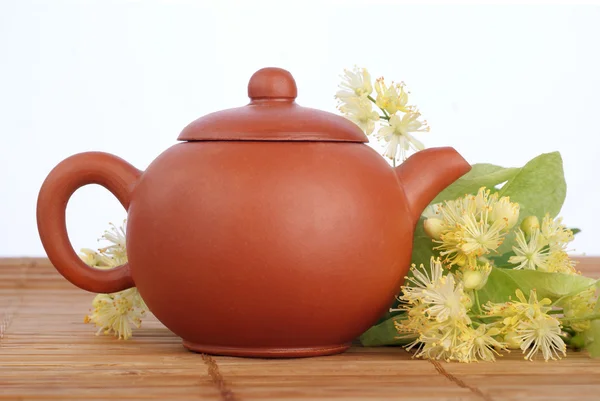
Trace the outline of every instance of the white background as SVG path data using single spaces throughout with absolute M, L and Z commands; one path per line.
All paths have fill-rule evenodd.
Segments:
M 196 1 L 48 1 L 0 0 L 0 256 L 43 256 L 35 222 L 36 195 L 44 178 L 59 161 L 75 153 L 93 150 L 112 152 L 143 169 L 163 150 L 175 142 L 180 130 L 189 122 L 209 112 L 246 104 L 246 84 L 253 71 L 266 66 L 277 66 L 291 70 L 299 86 L 299 104 L 335 112 L 334 95 L 341 71 L 356 64 L 368 68 L 373 75 L 406 82 L 432 131 L 418 136 L 428 147 L 452 145 L 472 163 L 485 162 L 519 167 L 540 153 L 561 150 L 569 190 L 562 213 L 568 226 L 584 229 L 573 244 L 578 253 L 599 254 L 600 151 L 600 8 L 596 6 L 419 6 L 388 2 L 255 2 L 251 5 L 226 1 L 207 3 Z M 68 207 L 68 228 L 75 248 L 98 246 L 96 240 L 111 221 L 120 222 L 126 215 L 116 200 L 104 189 L 89 185 L 76 193 Z

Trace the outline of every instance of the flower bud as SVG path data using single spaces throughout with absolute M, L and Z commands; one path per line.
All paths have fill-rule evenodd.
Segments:
M 440 212 L 441 206 L 442 208 L 442 203 L 438 203 L 427 206 L 421 214 L 422 217 L 427 219 L 428 218 L 434 217 L 439 218 Z
M 437 240 L 441 239 L 441 235 L 445 229 L 445 225 L 443 220 L 437 218 L 431 217 L 433 218 L 427 218 L 424 222 L 424 230 L 427 235 L 431 238 Z
M 510 201 L 508 197 L 503 197 L 493 205 L 491 213 L 491 220 L 494 222 L 498 220 L 505 220 L 507 223 L 507 229 L 514 227 L 518 220 L 520 207 L 518 203 L 514 203 Z
M 539 219 L 535 216 L 527 216 L 522 222 L 520 226 L 521 229 L 527 237 L 531 236 L 532 232 L 536 229 L 540 229 Z
M 407 105 L 408 99 L 408 94 L 405 92 L 403 84 L 396 84 L 386 85 L 382 76 L 382 78 L 377 79 L 375 83 L 375 89 L 377 93 L 376 103 L 378 107 L 386 111 L 391 115 L 393 115 L 398 111 L 407 112 L 409 108 Z
M 486 284 L 489 276 L 491 272 L 491 266 L 487 263 L 483 265 L 470 265 L 462 269 L 462 279 L 463 285 L 466 290 L 479 290 L 483 288 Z
M 82 261 L 86 264 L 90 266 L 96 266 L 98 263 L 98 253 L 91 249 L 85 248 L 80 250 L 82 252 L 79 256 Z
M 481 272 L 473 270 L 466 270 L 463 274 L 463 280 L 464 288 L 468 290 L 475 289 L 475 290 L 479 289 L 483 287 L 482 283 L 484 279 L 484 275 Z

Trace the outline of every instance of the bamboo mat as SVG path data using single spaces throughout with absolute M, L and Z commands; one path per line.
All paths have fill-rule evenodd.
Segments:
M 404 399 L 427 400 L 600 400 L 600 360 L 592 360 L 584 353 L 571 352 L 566 359 L 556 362 L 525 362 L 517 351 L 493 363 L 463 364 L 412 360 L 409 354 L 399 348 L 364 348 L 357 345 L 342 355 L 292 360 L 272 360 L 214 357 L 191 353 L 182 347 L 179 339 L 153 318 L 147 318 L 131 340 L 126 342 L 103 336 L 94 336 L 94 327 L 83 323 L 83 317 L 88 311 L 93 295 L 76 288 L 64 279 L 44 259 L 0 259 L 0 400 L 17 400 L 155 399 L 162 400 L 393 400 Z M 579 266 L 589 276 L 600 276 L 600 258 L 586 258 Z

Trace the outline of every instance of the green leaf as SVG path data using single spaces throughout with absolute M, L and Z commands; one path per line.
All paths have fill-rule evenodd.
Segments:
M 566 184 L 564 176 L 562 159 L 559 152 L 553 152 L 540 155 L 531 160 L 521 168 L 506 168 L 490 164 L 474 164 L 471 170 L 440 193 L 432 202 L 433 204 L 448 200 L 453 200 L 468 194 L 475 194 L 479 188 L 484 186 L 493 191 L 498 184 L 505 183 L 498 192 L 499 196 L 509 196 L 513 202 L 518 202 L 520 206 L 519 224 L 526 216 L 535 215 L 541 220 L 547 212 L 554 218 L 560 211 L 566 196 Z M 514 242 L 514 232 L 510 232 L 506 237 L 503 243 L 497 250 L 500 255 L 509 252 Z
M 547 212 L 554 218 L 560 211 L 566 196 L 566 186 L 562 160 L 559 151 L 540 155 L 531 160 L 521 168 L 506 168 L 490 164 L 474 164 L 471 170 L 440 193 L 432 202 L 433 204 L 448 200 L 458 199 L 466 194 L 475 194 L 483 185 L 493 192 L 498 184 L 505 183 L 498 192 L 499 196 L 509 196 L 513 202 L 518 202 L 520 206 L 520 214 L 516 228 L 526 216 L 535 215 L 541 220 Z M 513 230 L 505 238 L 502 245 L 497 249 L 499 260 L 495 262 L 497 266 L 509 266 L 502 256 L 510 252 L 515 240 L 515 234 Z M 427 255 L 416 254 L 419 258 L 413 257 L 413 263 L 424 263 L 421 257 Z M 421 252 L 424 248 L 419 247 Z
M 560 212 L 566 196 L 566 184 L 564 176 L 562 159 L 559 152 L 553 152 L 538 156 L 530 161 L 511 179 L 505 184 L 499 192 L 499 196 L 509 196 L 512 202 L 518 202 L 520 206 L 520 212 L 517 227 L 525 217 L 533 215 L 541 220 L 547 212 L 553 218 Z M 514 242 L 515 232 L 513 231 L 506 236 L 504 242 L 497 250 L 501 254 L 510 251 Z
M 515 298 L 515 289 L 521 289 L 527 298 L 531 290 L 535 289 L 539 299 L 548 298 L 553 302 L 566 295 L 573 295 L 582 291 L 590 286 L 596 283 L 595 279 L 582 276 L 559 273 L 550 273 L 531 270 L 520 270 L 493 268 L 491 272 L 486 285 L 479 292 L 479 300 L 483 304 L 489 301 L 494 302 L 505 302 L 509 300 L 509 297 Z
M 511 264 L 507 261 L 509 260 L 511 256 L 515 256 L 516 255 L 513 250 L 505 253 L 501 255 L 493 255 L 495 256 L 486 255 L 486 257 L 492 261 L 493 261 L 495 267 L 505 268 L 507 267 L 511 267 L 515 266 Z
M 400 317 L 395 317 L 386 320 L 379 324 L 372 327 L 360 336 L 360 341 L 363 346 L 372 346 L 395 345 L 402 345 L 407 344 L 413 341 L 413 338 L 406 338 L 398 339 L 399 334 L 394 325 L 394 321 Z
M 411 262 L 418 266 L 421 264 L 428 268 L 429 266 L 431 256 L 436 256 L 434 252 L 433 248 L 436 244 L 432 240 L 424 231 L 424 222 L 425 218 L 421 217 L 417 224 L 413 238 L 413 250 L 412 255 Z
M 551 217 L 555 217 L 560 211 L 566 196 L 566 181 L 565 183 L 562 159 L 559 152 L 554 152 L 541 155 L 531 160 L 511 179 L 502 188 L 499 192 L 499 196 L 510 196 L 511 201 L 519 203 L 521 209 L 519 222 L 528 215 L 534 215 L 541 219 L 546 213 L 550 213 Z
M 521 169 L 519 168 L 506 168 L 490 164 L 481 163 L 472 165 L 472 169 L 440 193 L 432 202 L 433 204 L 448 200 L 453 200 L 462 197 L 466 194 L 471 194 L 476 193 L 483 186 L 492 189 L 497 185 L 513 178 Z
M 572 231 L 573 235 L 575 235 L 581 232 L 581 229 L 575 228 L 571 228 L 570 230 Z

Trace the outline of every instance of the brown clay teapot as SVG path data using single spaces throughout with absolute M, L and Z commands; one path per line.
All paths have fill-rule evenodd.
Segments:
M 95 152 L 81 153 L 65 159 L 52 170 L 40 190 L 37 208 L 37 223 L 43 246 L 56 269 L 74 285 L 91 292 L 110 293 L 136 286 L 152 313 L 168 328 L 183 339 L 184 346 L 193 351 L 233 356 L 292 357 L 333 354 L 346 350 L 351 341 L 371 326 L 389 308 L 410 265 L 413 231 L 423 209 L 443 189 L 471 169 L 469 164 L 452 148 L 434 148 L 418 152 L 393 170 L 380 154 L 363 143 L 369 141 L 358 127 L 341 116 L 296 105 L 297 85 L 288 71 L 268 67 L 253 74 L 248 85 L 249 105 L 213 113 L 192 122 L 178 136 L 181 141 L 157 157 L 144 172 L 111 154 Z M 127 235 L 128 263 L 109 271 L 86 266 L 73 249 L 66 231 L 65 208 L 74 190 L 91 183 L 102 185 L 115 195 L 128 212 Z

